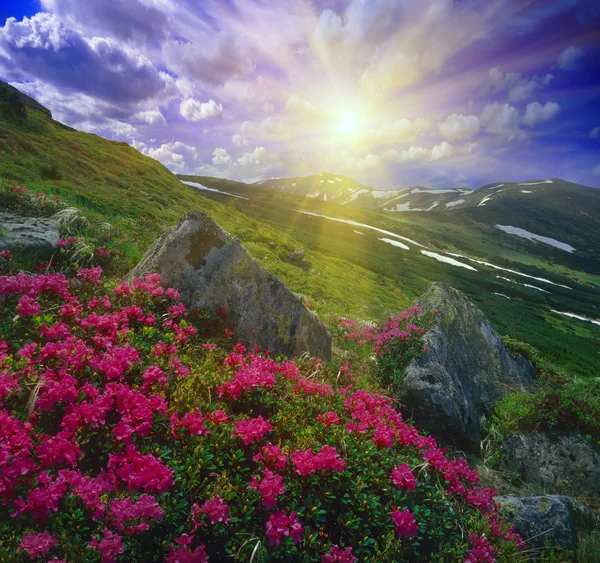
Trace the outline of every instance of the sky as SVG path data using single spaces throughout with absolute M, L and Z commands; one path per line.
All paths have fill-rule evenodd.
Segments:
M 250 182 L 271 178 L 308 175 L 326 171 L 349 176 L 379 189 L 422 185 L 428 187 L 478 187 L 492 182 L 560 178 L 600 188 L 600 0 L 0 0 L 0 77 L 44 104 L 56 119 L 78 129 L 127 143 L 178 173 L 215 176 Z

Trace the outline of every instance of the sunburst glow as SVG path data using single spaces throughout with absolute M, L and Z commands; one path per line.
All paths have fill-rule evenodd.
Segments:
M 339 128 L 340 132 L 351 135 L 355 135 L 359 133 L 361 128 L 361 120 L 356 113 L 347 112 L 342 114 L 340 119 Z

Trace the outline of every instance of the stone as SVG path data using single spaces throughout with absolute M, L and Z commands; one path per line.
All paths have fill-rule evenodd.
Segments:
M 237 337 L 281 355 L 296 357 L 306 352 L 313 356 L 328 360 L 331 356 L 331 336 L 315 314 L 308 309 L 279 279 L 265 270 L 248 252 L 235 237 L 225 231 L 207 214 L 195 211 L 186 214 L 177 225 L 167 230 L 154 242 L 141 261 L 130 274 L 128 278 L 141 277 L 149 273 L 160 273 L 165 286 L 177 288 L 186 307 L 213 310 L 223 307 L 232 315 L 233 329 Z
M 576 495 L 580 498 L 585 497 L 600 498 L 600 454 L 581 434 L 574 432 L 535 432 L 531 433 L 516 433 L 508 435 L 502 442 L 500 453 L 500 468 L 505 471 L 517 474 L 522 481 L 538 487 L 544 492 Z
M 51 219 L 32 217 L 4 212 L 0 212 L 0 227 L 1 231 L 0 240 L 0 250 L 9 250 L 14 253 L 19 252 L 32 255 L 40 259 L 49 259 L 56 249 L 56 245 L 60 237 L 58 222 Z
M 305 250 L 297 248 L 286 257 L 285 261 L 306 271 L 310 270 L 311 266 L 310 262 L 309 262 L 304 259 L 305 255 Z
M 276 248 L 276 243 L 273 241 L 269 241 L 268 244 L 269 248 L 274 249 Z
M 495 496 L 495 501 L 501 505 L 500 514 L 508 521 L 513 524 L 516 530 L 526 542 L 527 549 L 533 548 L 556 547 L 572 551 L 576 549 L 578 533 L 590 533 L 596 525 L 596 517 L 593 511 L 585 506 L 581 502 L 566 496 L 552 495 L 522 497 L 516 496 Z
M 523 357 L 513 358 L 507 352 L 501 337 L 492 327 L 481 311 L 463 294 L 446 283 L 435 282 L 414 304 L 423 310 L 423 314 L 437 311 L 433 327 L 424 334 L 423 343 L 430 349 L 427 353 L 411 361 L 396 391 L 399 400 L 412 415 L 417 423 L 447 443 L 468 449 L 476 449 L 484 436 L 484 422 L 494 402 L 508 392 L 525 389 L 533 380 L 535 373 L 532 364 Z

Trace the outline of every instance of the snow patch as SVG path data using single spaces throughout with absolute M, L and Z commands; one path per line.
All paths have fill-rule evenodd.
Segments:
M 560 249 L 570 253 L 574 252 L 576 249 L 570 245 L 549 237 L 533 234 L 523 229 L 511 226 L 500 225 L 496 224 L 496 227 L 505 232 L 511 234 L 533 241 L 537 241 Z
M 582 316 L 567 312 L 563 312 L 555 310 L 552 309 L 552 312 L 580 320 L 590 322 L 599 326 L 600 326 L 600 320 L 596 320 L 592 319 Z
M 498 270 L 505 271 L 513 274 L 532 279 L 567 289 L 573 289 L 568 286 L 556 283 L 546 279 L 533 276 L 525 274 L 520 272 L 495 265 L 488 262 L 483 261 L 471 258 L 458 254 L 454 253 L 446 252 L 448 255 L 466 259 L 473 262 L 493 268 Z
M 360 189 L 353 193 L 351 197 L 346 203 L 349 203 L 353 201 L 357 198 L 362 194 L 364 193 L 368 193 L 369 190 L 364 189 Z
M 494 295 L 496 295 L 500 296 L 509 300 L 511 300 L 511 298 L 504 294 L 496 292 L 493 292 Z
M 465 201 L 464 199 L 461 199 L 454 201 L 447 203 L 446 203 L 445 207 L 446 209 L 451 208 L 456 206 L 461 205 L 465 203 Z
M 207 187 L 201 184 L 196 183 L 192 182 L 181 182 L 187 185 L 195 188 L 199 190 L 204 190 L 206 191 L 218 193 L 245 200 L 249 200 L 249 198 L 233 194 L 216 189 Z
M 393 240 L 386 238 L 381 238 L 377 240 L 379 240 L 387 243 L 399 248 L 401 248 L 405 250 L 410 250 L 410 248 L 406 245 L 398 241 Z
M 411 239 L 402 236 L 395 233 L 378 228 L 351 220 L 337 218 L 306 211 L 296 210 L 298 212 L 306 215 L 323 218 L 333 221 L 339 222 L 376 231 L 386 235 L 401 239 L 420 247 L 425 248 L 425 246 Z
M 520 183 L 519 185 L 523 186 L 527 186 L 545 184 L 551 184 L 554 182 L 551 180 L 546 180 L 544 181 L 534 182 L 530 182 Z
M 499 185 L 488 188 L 486 189 L 495 189 L 500 188 L 504 186 L 504 184 L 499 184 Z
M 535 193 L 535 192 L 528 190 L 521 190 L 521 193 L 529 194 L 534 193 Z
M 295 181 L 294 183 L 291 184 L 293 185 L 291 186 L 296 187 L 296 186 L 297 185 Z
M 421 250 L 421 253 L 425 255 L 433 258 L 441 262 L 460 267 L 474 271 L 477 271 L 476 268 L 458 261 L 452 258 L 449 258 L 436 253 L 427 251 Z
M 425 209 L 425 211 L 430 211 L 432 210 L 439 205 L 439 202 L 434 202 L 431 206 Z
M 364 233 L 360 232 L 361 231 L 354 230 L 354 234 L 355 232 L 356 234 L 364 236 Z
M 483 206 L 485 206 L 485 203 L 490 200 L 492 196 L 487 196 L 483 198 L 478 205 L 478 207 Z

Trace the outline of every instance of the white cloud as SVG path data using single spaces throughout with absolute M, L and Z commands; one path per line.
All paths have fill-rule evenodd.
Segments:
M 470 142 L 465 144 L 463 148 L 463 152 L 467 154 L 471 154 L 475 152 L 480 144 L 476 141 L 473 142 Z
M 365 141 L 375 144 L 383 144 L 402 143 L 412 141 L 415 137 L 417 133 L 417 127 L 408 119 L 402 118 L 392 122 L 386 123 L 378 128 L 374 128 L 366 132 L 365 137 Z
M 599 138 L 600 136 L 600 126 L 597 126 L 592 129 L 589 136 L 591 137 L 589 138 Z
M 181 102 L 180 107 L 180 114 L 188 121 L 200 121 L 205 119 L 221 117 L 222 116 L 223 108 L 222 104 L 218 104 L 212 99 L 205 103 L 203 103 L 194 98 L 189 98 Z
M 533 126 L 539 123 L 545 122 L 550 120 L 557 116 L 560 110 L 559 104 L 554 102 L 548 102 L 543 106 L 538 102 L 534 102 L 527 105 L 525 114 L 523 118 L 523 123 L 529 126 Z
M 144 143 L 139 143 L 134 140 L 131 145 L 144 154 L 160 162 L 172 170 L 179 172 L 189 169 L 193 162 L 197 162 L 198 158 L 197 150 L 194 146 L 187 145 L 181 142 L 166 143 L 156 148 L 150 148 Z
M 312 103 L 302 99 L 297 95 L 290 95 L 285 105 L 285 110 L 294 113 L 302 114 L 309 118 L 315 118 L 319 116 L 320 112 L 318 108 Z
M 382 155 L 384 160 L 400 163 L 413 161 L 428 162 L 432 162 L 451 157 L 454 153 L 454 147 L 445 140 L 441 144 L 435 145 L 431 150 L 420 146 L 412 146 L 405 150 L 401 151 L 394 149 L 387 149 Z
M 557 61 L 558 67 L 562 70 L 572 70 L 577 68 L 579 62 L 583 56 L 584 52 L 581 48 L 574 46 L 570 46 L 563 51 L 562 51 L 558 57 Z
M 600 164 L 598 164 L 592 171 L 592 175 L 595 177 L 600 177 Z
M 222 148 L 214 148 L 212 162 L 215 165 L 224 165 L 229 164 L 232 160 L 226 149 Z
M 237 163 L 241 166 L 246 166 L 252 164 L 257 166 L 261 164 L 262 160 L 266 157 L 267 151 L 264 147 L 256 147 L 253 152 L 248 152 L 244 153 L 237 159 Z
M 520 118 L 518 110 L 509 104 L 502 104 L 497 103 L 486 105 L 483 109 L 479 119 L 486 132 L 511 140 L 523 138 L 524 134 L 520 129 Z
M 504 72 L 498 67 L 494 67 L 488 71 L 488 82 L 492 90 L 497 92 L 507 90 L 509 91 L 509 101 L 514 102 L 525 100 L 531 97 L 537 92 L 544 90 L 555 77 L 551 74 L 547 74 L 543 76 L 534 76 L 530 78 L 522 77 L 520 73 L 508 72 Z
M 446 141 L 444 141 L 439 145 L 433 147 L 431 156 L 429 160 L 432 162 L 451 157 L 454 152 L 454 147 Z
M 153 126 L 166 126 L 167 124 L 165 117 L 159 109 L 154 109 L 152 110 L 140 111 L 134 114 L 131 118 L 135 121 Z
M 369 154 L 364 157 L 357 159 L 354 164 L 358 170 L 364 170 L 381 166 L 382 160 L 380 156 L 376 154 Z
M 259 128 L 262 133 L 269 137 L 276 139 L 285 140 L 290 138 L 291 132 L 290 127 L 286 123 L 271 116 L 264 119 L 260 124 Z
M 232 141 L 236 147 L 244 147 L 248 146 L 249 142 L 250 141 L 242 136 L 242 135 L 237 134 L 232 136 Z
M 478 134 L 480 129 L 478 117 L 473 115 L 464 115 L 454 113 L 446 119 L 446 121 L 440 124 L 439 131 L 443 137 L 451 141 L 471 138 Z

